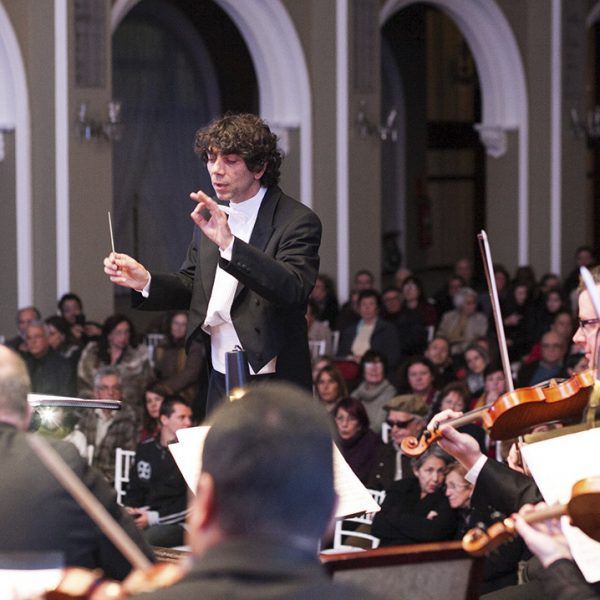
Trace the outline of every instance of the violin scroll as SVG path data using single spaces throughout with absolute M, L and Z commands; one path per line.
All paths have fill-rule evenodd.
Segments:
M 464 535 L 462 542 L 463 549 L 470 554 L 474 556 L 485 556 L 506 542 L 509 541 L 515 537 L 515 532 L 514 519 L 507 518 L 502 521 L 493 524 L 485 530 L 481 525 L 471 529 Z
M 411 458 L 419 457 L 420 456 L 429 449 L 429 448 L 435 441 L 441 437 L 441 434 L 437 428 L 433 431 L 425 430 L 419 439 L 413 436 L 408 436 L 402 440 L 400 445 L 402 453 Z

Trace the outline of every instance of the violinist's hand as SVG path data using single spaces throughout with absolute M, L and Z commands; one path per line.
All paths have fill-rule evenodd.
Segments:
M 473 466 L 482 455 L 478 442 L 471 436 L 467 434 L 459 432 L 450 425 L 443 425 L 447 421 L 458 417 L 463 414 L 449 409 L 438 413 L 432 419 L 426 428 L 432 431 L 438 426 L 442 437 L 438 441 L 438 445 L 446 452 L 452 456 L 467 468 L 467 470 L 471 469 Z
M 562 532 L 559 518 L 550 519 L 533 524 L 529 524 L 523 519 L 523 515 L 536 512 L 547 507 L 543 502 L 534 506 L 530 504 L 523 505 L 518 514 L 514 515 L 516 529 L 527 545 L 531 552 L 535 554 L 546 568 L 556 561 L 563 558 L 572 560 L 572 556 L 565 537 Z
M 149 274 L 143 265 L 126 254 L 112 252 L 109 256 L 104 259 L 104 271 L 109 277 L 110 281 L 118 285 L 140 291 L 145 287 L 149 280 Z
M 227 216 L 219 207 L 218 203 L 201 191 L 190 193 L 190 198 L 198 203 L 196 207 L 190 215 L 195 224 L 200 228 L 204 235 L 214 243 L 221 249 L 227 248 L 234 238 L 229 227 Z

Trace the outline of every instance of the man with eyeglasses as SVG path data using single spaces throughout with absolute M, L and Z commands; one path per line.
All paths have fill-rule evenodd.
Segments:
M 114 483 L 115 460 L 116 448 L 121 448 L 127 450 L 135 450 L 137 441 L 137 418 L 134 409 L 124 403 L 118 411 L 107 409 L 86 410 L 77 427 L 85 435 L 87 444 L 94 446 L 93 465 L 100 470 L 109 483 Z M 94 377 L 94 397 L 99 399 L 122 400 L 121 375 L 115 367 L 101 367 Z
M 558 379 L 567 378 L 568 374 L 564 365 L 564 359 L 567 348 L 567 344 L 565 339 L 553 330 L 550 330 L 543 335 L 541 341 L 541 354 L 540 359 L 527 364 L 523 364 L 519 371 L 516 383 L 517 388 L 531 386 L 554 378 Z
M 425 419 L 428 413 L 428 408 L 424 401 L 413 394 L 396 395 L 383 407 L 387 412 L 386 423 L 389 428 L 389 435 L 390 441 L 379 448 L 376 453 L 372 470 L 367 481 L 367 489 L 387 490 L 393 482 L 401 479 L 414 476 L 409 457 L 405 456 L 400 449 L 400 444 L 403 439 L 409 436 L 419 436 L 425 425 Z
M 580 283 L 579 290 L 580 292 L 578 301 L 579 315 L 578 328 L 573 337 L 573 343 L 583 346 L 586 359 L 588 362 L 588 368 L 597 368 L 598 358 L 598 332 L 600 328 L 600 315 L 597 315 L 588 291 Z M 594 267 L 591 271 L 592 276 L 596 284 L 596 289 L 600 289 L 600 267 Z

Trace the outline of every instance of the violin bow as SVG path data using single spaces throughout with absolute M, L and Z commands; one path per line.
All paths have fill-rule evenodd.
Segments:
M 500 355 L 508 391 L 513 393 L 514 385 L 510 364 L 504 328 L 496 284 L 495 280 L 491 253 L 486 232 L 483 229 L 477 236 L 482 257 L 492 308 L 493 315 L 497 333 Z
M 598 329 L 596 332 L 596 338 L 594 342 L 594 355 L 592 358 L 592 366 L 596 361 L 596 373 L 594 385 L 588 406 L 587 415 L 587 422 L 590 427 L 594 427 L 595 421 L 595 415 L 596 409 L 600 404 L 600 382 L 598 379 L 600 372 L 600 354 L 598 350 Z M 585 266 L 580 266 L 580 272 L 581 276 L 589 295 L 597 317 L 600 317 L 600 295 L 593 277 L 590 272 Z

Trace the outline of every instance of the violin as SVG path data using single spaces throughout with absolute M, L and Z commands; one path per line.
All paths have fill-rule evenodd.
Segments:
M 571 498 L 567 504 L 553 506 L 524 515 L 524 519 L 527 523 L 532 524 L 547 519 L 568 515 L 572 523 L 592 539 L 600 542 L 600 476 L 583 479 L 573 485 Z M 470 554 L 476 556 L 485 556 L 504 543 L 516 537 L 515 521 L 511 516 L 501 521 L 492 525 L 486 530 L 476 527 L 468 531 L 463 538 L 462 543 L 463 549 Z
M 426 430 L 419 439 L 411 435 L 400 442 L 402 452 L 410 457 L 420 456 L 436 441 L 442 436 L 440 425 L 449 425 L 456 428 L 479 419 L 493 440 L 507 440 L 523 434 L 533 427 L 546 422 L 576 418 L 580 417 L 586 407 L 595 380 L 594 371 L 587 370 L 563 381 L 551 380 L 535 386 L 522 388 L 507 392 L 488 405 L 466 413 L 459 417 L 435 425 L 433 430 Z

